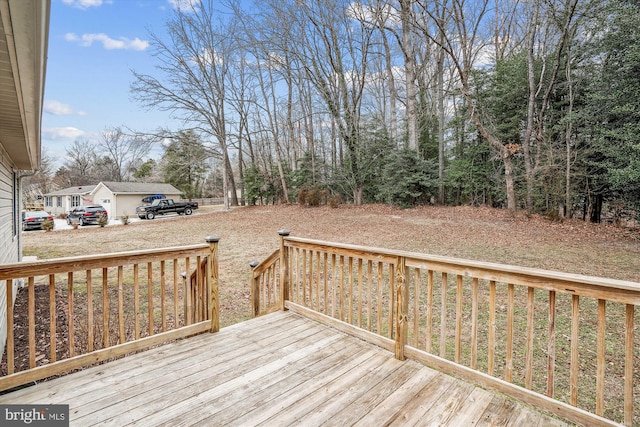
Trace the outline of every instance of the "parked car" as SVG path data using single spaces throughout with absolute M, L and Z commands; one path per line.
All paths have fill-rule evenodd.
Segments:
M 103 215 L 108 217 L 108 213 L 104 207 L 100 205 L 89 205 L 85 206 L 80 206 L 75 208 L 67 214 L 67 224 L 77 223 L 81 225 L 98 224 L 100 216 Z
M 42 229 L 42 224 L 47 220 L 54 222 L 54 217 L 50 214 L 44 211 L 26 211 L 22 213 L 22 231 L 33 230 L 38 230 Z
M 158 215 L 164 215 L 170 213 L 176 213 L 179 215 L 185 214 L 186 215 L 191 215 L 194 209 L 198 209 L 198 202 L 174 202 L 173 199 L 155 199 L 151 205 L 140 206 L 136 208 L 136 213 L 140 219 L 153 219 Z
M 151 204 L 154 200 L 160 199 L 164 199 L 166 197 L 162 194 L 155 194 L 147 196 L 143 198 L 142 197 L 142 202 L 145 203 Z

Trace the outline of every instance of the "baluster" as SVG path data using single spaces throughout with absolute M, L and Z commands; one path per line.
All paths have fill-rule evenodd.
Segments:
M 55 362 L 57 357 L 57 337 L 56 333 L 57 327 L 57 311 L 55 293 L 55 275 L 50 273 L 49 278 L 49 305 L 50 323 L 49 327 L 50 333 L 50 363 Z
M 165 260 L 160 260 L 160 277 L 161 295 L 160 293 L 161 299 L 161 327 L 163 332 L 167 331 L 166 314 L 166 281 Z
M 492 280 L 490 282 L 489 311 L 489 321 L 488 344 L 488 374 L 492 376 L 494 372 L 495 358 L 495 345 L 496 323 L 496 282 Z
M 179 322 L 179 310 L 178 306 L 179 290 L 178 265 L 178 259 L 174 258 L 173 261 L 173 308 L 174 324 L 174 328 L 180 327 Z
M 459 364 L 461 359 L 461 345 L 462 323 L 462 303 L 463 283 L 463 279 L 461 275 L 457 275 L 456 280 L 456 331 L 455 354 L 454 361 Z
M 505 381 L 512 382 L 513 366 L 513 337 L 514 315 L 514 300 L 515 288 L 513 284 L 509 283 L 508 286 L 507 318 L 506 356 L 505 377 Z
M 87 318 L 88 340 L 88 351 L 90 352 L 94 351 L 95 339 L 94 311 L 93 302 L 93 295 L 92 270 L 86 270 L 87 294 Z
M 604 413 L 604 391 L 605 369 L 605 349 L 606 307 L 606 301 L 598 298 L 597 330 L 597 359 L 596 382 L 596 414 L 602 416 Z
M 372 294 L 372 270 L 373 264 L 372 260 L 367 260 L 367 279 L 368 287 L 367 310 L 367 330 L 371 332 L 372 324 L 372 320 L 371 301 L 373 297 Z
M 134 328 L 135 338 L 137 341 L 140 337 L 139 317 L 140 313 L 139 292 L 139 264 L 133 264 L 134 286 Z
M 439 353 L 440 357 L 445 358 L 446 356 L 446 328 L 447 306 L 447 294 L 448 280 L 447 273 L 443 271 L 442 275 L 441 294 L 441 313 L 440 336 L 440 346 Z
M 126 340 L 125 334 L 124 319 L 124 310 L 123 287 L 123 266 L 118 266 L 118 312 L 119 334 L 119 341 L 122 345 Z
M 533 338 L 534 328 L 534 319 L 535 301 L 534 288 L 528 286 L 527 311 L 527 332 L 525 364 L 525 388 L 532 389 L 533 354 L 534 336 Z
M 102 285 L 103 307 L 103 348 L 109 347 L 109 308 L 108 285 L 108 270 L 106 267 L 102 269 Z
M 419 343 L 419 322 L 420 318 L 419 313 L 419 305 L 420 295 L 421 279 L 420 268 L 414 268 L 414 292 L 413 329 L 413 346 L 418 349 Z
M 154 334 L 153 297 L 153 274 L 152 263 L 148 261 L 147 266 L 147 293 L 148 315 L 148 336 L 152 336 Z M 188 269 L 187 274 L 187 280 L 189 284 L 190 288 L 192 288 L 191 275 L 190 271 Z
M 570 377 L 570 404 L 576 407 L 578 396 L 578 384 L 579 362 L 578 346 L 579 336 L 579 295 L 572 295 L 571 327 L 571 354 Z
M 7 326 L 7 345 L 6 343 L 7 351 L 7 364 L 8 374 L 13 374 L 15 369 L 14 350 L 15 346 L 14 335 L 14 316 L 13 307 L 14 309 L 13 300 L 13 279 L 8 279 L 5 281 L 6 285 L 6 300 L 12 302 L 7 304 L 6 314 Z
M 555 373 L 555 341 L 556 329 L 555 325 L 556 317 L 556 291 L 549 291 L 549 304 L 548 347 L 547 354 L 548 352 L 547 369 L 547 396 L 553 398 L 555 389 L 554 377 Z
M 73 272 L 68 272 L 68 296 L 68 317 L 67 321 L 69 353 L 69 357 L 75 356 L 75 346 L 74 309 L 73 286 Z M 31 290 L 31 284 L 33 278 L 30 278 L 30 292 Z
M 35 288 L 34 277 L 28 277 L 28 307 L 29 329 L 29 364 L 30 368 L 34 368 L 36 366 L 35 355 L 36 350 L 35 343 Z M 68 321 L 73 322 L 73 317 L 70 317 Z
M 433 293 L 434 279 L 433 270 L 429 269 L 427 273 L 427 302 L 426 325 L 426 337 L 425 348 L 428 353 L 432 353 L 432 336 L 433 332 L 432 328 L 433 300 Z
M 478 294 L 479 280 L 475 276 L 472 280 L 472 320 L 471 341 L 472 339 L 471 348 L 471 361 L 470 365 L 472 369 L 477 369 L 477 355 L 478 333 L 478 300 L 479 296 Z
M 635 306 L 631 304 L 626 304 L 625 329 L 625 363 L 624 386 L 624 423 L 629 426 L 633 425 L 634 405 L 633 391 L 634 381 L 634 310 Z

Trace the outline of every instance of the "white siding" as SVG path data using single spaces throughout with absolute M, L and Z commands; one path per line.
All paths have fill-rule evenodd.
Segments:
M 14 211 L 14 196 L 17 191 L 14 184 L 15 180 L 14 173 L 5 153 L 0 148 L 0 264 L 14 263 L 19 261 L 19 245 L 20 231 L 19 222 L 20 212 L 18 206 Z M 7 334 L 7 329 L 6 314 L 7 310 L 6 291 L 6 285 L 3 280 L 0 284 L 0 356 L 4 353 Z M 16 296 L 17 283 L 14 283 L 14 290 L 13 295 Z
M 115 219 L 113 210 L 115 207 L 115 198 L 109 189 L 102 185 L 98 185 L 98 186 L 93 194 L 93 203 L 97 205 L 102 205 L 107 211 L 109 219 Z
M 145 196 L 139 194 L 135 195 L 128 195 L 122 194 L 117 196 L 117 209 L 116 213 L 118 216 L 118 218 L 126 214 L 131 218 L 136 218 L 136 208 L 144 204 L 141 199 Z

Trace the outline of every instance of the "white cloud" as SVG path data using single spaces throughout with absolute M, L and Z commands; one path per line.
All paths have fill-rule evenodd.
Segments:
M 54 140 L 58 140 L 62 139 L 67 140 L 72 140 L 81 136 L 85 135 L 85 132 L 79 129 L 72 127 L 63 127 L 59 128 L 47 128 L 42 131 L 43 139 Z
M 94 41 L 102 43 L 104 48 L 108 50 L 120 49 L 141 51 L 147 49 L 149 46 L 149 42 L 138 38 L 132 40 L 125 37 L 119 37 L 118 39 L 114 39 L 103 33 L 93 34 L 84 34 L 80 36 L 74 33 L 68 33 L 64 36 L 66 41 L 78 43 L 81 46 L 87 47 L 92 45 Z
M 201 0 L 167 0 L 173 9 L 178 10 L 184 12 L 195 12 L 201 4 Z
M 111 3 L 111 0 L 61 0 L 64 4 L 75 8 L 82 9 L 87 9 L 90 7 L 100 7 L 104 3 Z
M 43 108 L 46 113 L 54 115 L 78 115 L 82 116 L 87 114 L 82 111 L 74 111 L 69 105 L 61 103 L 61 102 L 53 100 L 46 100 L 44 104 Z

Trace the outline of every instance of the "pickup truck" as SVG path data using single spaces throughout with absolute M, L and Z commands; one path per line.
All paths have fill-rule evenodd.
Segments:
M 153 219 L 158 215 L 163 215 L 169 213 L 173 213 L 191 215 L 194 209 L 198 208 L 198 202 L 175 202 L 171 199 L 156 199 L 149 205 L 140 206 L 136 208 L 136 213 L 140 219 Z

